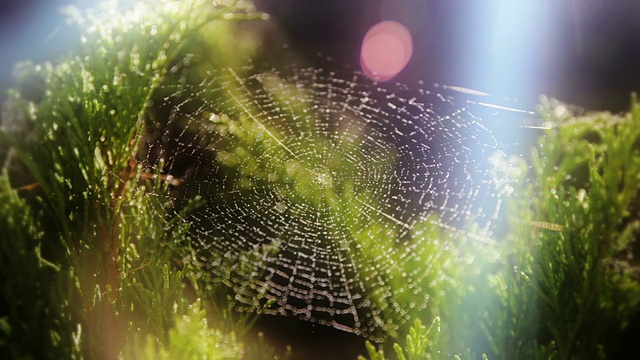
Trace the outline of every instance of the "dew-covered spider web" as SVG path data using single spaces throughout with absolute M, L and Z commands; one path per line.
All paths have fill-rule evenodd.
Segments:
M 271 314 L 287 315 L 367 336 L 395 328 L 410 318 L 410 314 L 429 308 L 430 299 L 448 284 L 447 262 L 464 260 L 459 249 L 468 244 L 483 246 L 493 243 L 503 198 L 511 191 L 507 180 L 496 178 L 493 162 L 502 156 L 499 146 L 469 101 L 456 101 L 443 86 L 376 84 L 357 72 L 345 77 L 317 68 L 300 68 L 285 75 L 274 70 L 265 72 L 251 66 L 214 72 L 201 85 L 182 85 L 165 90 L 173 94 L 165 99 L 171 114 L 168 123 L 151 131 L 145 157 L 148 167 L 155 167 L 161 157 L 166 164 L 163 171 L 181 180 L 173 190 L 173 205 L 180 220 L 190 224 L 189 245 L 193 250 L 193 261 L 232 288 L 238 300 Z M 200 198 L 202 204 L 189 211 L 178 212 L 190 198 Z

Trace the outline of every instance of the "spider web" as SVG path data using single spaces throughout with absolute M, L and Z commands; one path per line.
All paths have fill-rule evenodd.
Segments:
M 172 95 L 165 99 L 172 112 L 168 122 L 154 131 L 144 156 L 149 168 L 157 167 L 160 157 L 166 162 L 163 171 L 182 180 L 172 197 L 177 216 L 190 225 L 189 245 L 194 251 L 193 261 L 231 286 L 238 300 L 270 314 L 287 315 L 367 336 L 396 328 L 414 312 L 428 308 L 433 286 L 448 282 L 447 270 L 439 265 L 454 257 L 453 246 L 465 243 L 484 244 L 493 242 L 492 232 L 498 223 L 502 199 L 508 194 L 508 182 L 496 180 L 492 162 L 502 154 L 494 137 L 471 108 L 484 109 L 476 103 L 448 95 L 447 87 L 373 83 L 357 71 L 346 78 L 318 68 L 299 68 L 286 75 L 275 70 L 264 72 L 251 66 L 214 72 L 202 84 L 167 89 Z M 177 211 L 195 196 L 205 203 L 186 213 Z

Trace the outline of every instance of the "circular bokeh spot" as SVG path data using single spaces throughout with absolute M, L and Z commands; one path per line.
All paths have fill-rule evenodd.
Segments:
M 406 66 L 412 56 L 413 48 L 412 39 L 409 31 L 402 24 L 392 21 L 384 21 L 375 25 L 367 32 L 362 43 L 360 62 L 363 72 L 370 78 L 374 80 L 385 81 L 392 79 Z

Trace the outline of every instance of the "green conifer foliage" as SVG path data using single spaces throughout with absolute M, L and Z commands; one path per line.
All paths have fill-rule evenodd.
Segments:
M 70 12 L 85 29 L 80 53 L 54 64 L 22 65 L 23 81 L 36 84 L 34 97 L 12 92 L 13 113 L 25 118 L 24 123 L 2 132 L 3 153 L 8 159 L 5 164 L 23 163 L 34 183 L 17 191 L 12 189 L 5 169 L 0 195 L 2 199 L 2 311 L 0 315 L 2 352 L 13 357 L 62 358 L 114 358 L 123 353 L 135 358 L 182 354 L 212 358 L 240 357 L 243 351 L 234 334 L 211 329 L 204 318 L 206 311 L 186 297 L 184 287 L 187 269 L 177 270 L 168 242 L 174 233 L 185 230 L 168 224 L 162 216 L 163 206 L 155 195 L 166 193 L 168 185 L 160 175 L 143 174 L 135 159 L 145 123 L 154 110 L 153 105 L 158 86 L 176 76 L 171 70 L 185 61 L 184 48 L 195 41 L 207 25 L 216 22 L 257 16 L 249 3 L 216 4 L 195 0 L 178 3 L 169 1 L 139 3 L 121 10 L 107 5 L 86 13 Z M 190 330 L 203 332 L 201 341 L 193 342 Z M 131 348 L 136 344 L 147 350 L 141 353 Z M 20 185 L 23 177 L 13 180 Z

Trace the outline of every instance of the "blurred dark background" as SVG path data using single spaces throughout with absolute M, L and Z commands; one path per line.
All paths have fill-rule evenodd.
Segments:
M 391 0 L 320 1 L 306 0 L 257 0 L 258 8 L 273 15 L 272 20 L 287 38 L 291 48 L 312 58 L 319 52 L 333 57 L 336 61 L 358 67 L 360 44 L 367 30 L 381 20 L 395 20 L 406 26 L 412 33 L 414 49 L 412 60 L 397 79 L 404 82 L 415 79 L 461 86 L 489 92 L 499 96 L 517 97 L 529 104 L 536 102 L 540 93 L 590 109 L 625 110 L 628 106 L 630 93 L 640 89 L 640 2 L 621 0 L 567 0 L 513 1 L 487 0 L 483 1 Z
M 318 53 L 333 57 L 335 63 L 358 68 L 360 46 L 367 29 L 383 20 L 394 20 L 403 24 L 412 33 L 414 52 L 409 64 L 396 79 L 403 82 L 418 79 L 481 90 L 500 96 L 518 97 L 528 104 L 535 104 L 540 93 L 590 109 L 621 111 L 627 108 L 631 91 L 640 91 L 640 2 L 624 0 L 529 0 L 514 2 L 499 0 L 472 1 L 402 0 L 256 0 L 257 8 L 272 15 L 270 27 L 274 32 L 268 45 L 278 51 L 280 41 L 288 43 L 291 51 L 306 57 L 310 62 L 319 61 Z M 78 31 L 66 24 L 66 17 L 58 9 L 70 3 L 86 6 L 97 2 L 86 0 L 0 0 L 0 85 L 5 89 L 10 79 L 14 62 L 28 59 L 36 63 L 68 53 L 77 45 Z

